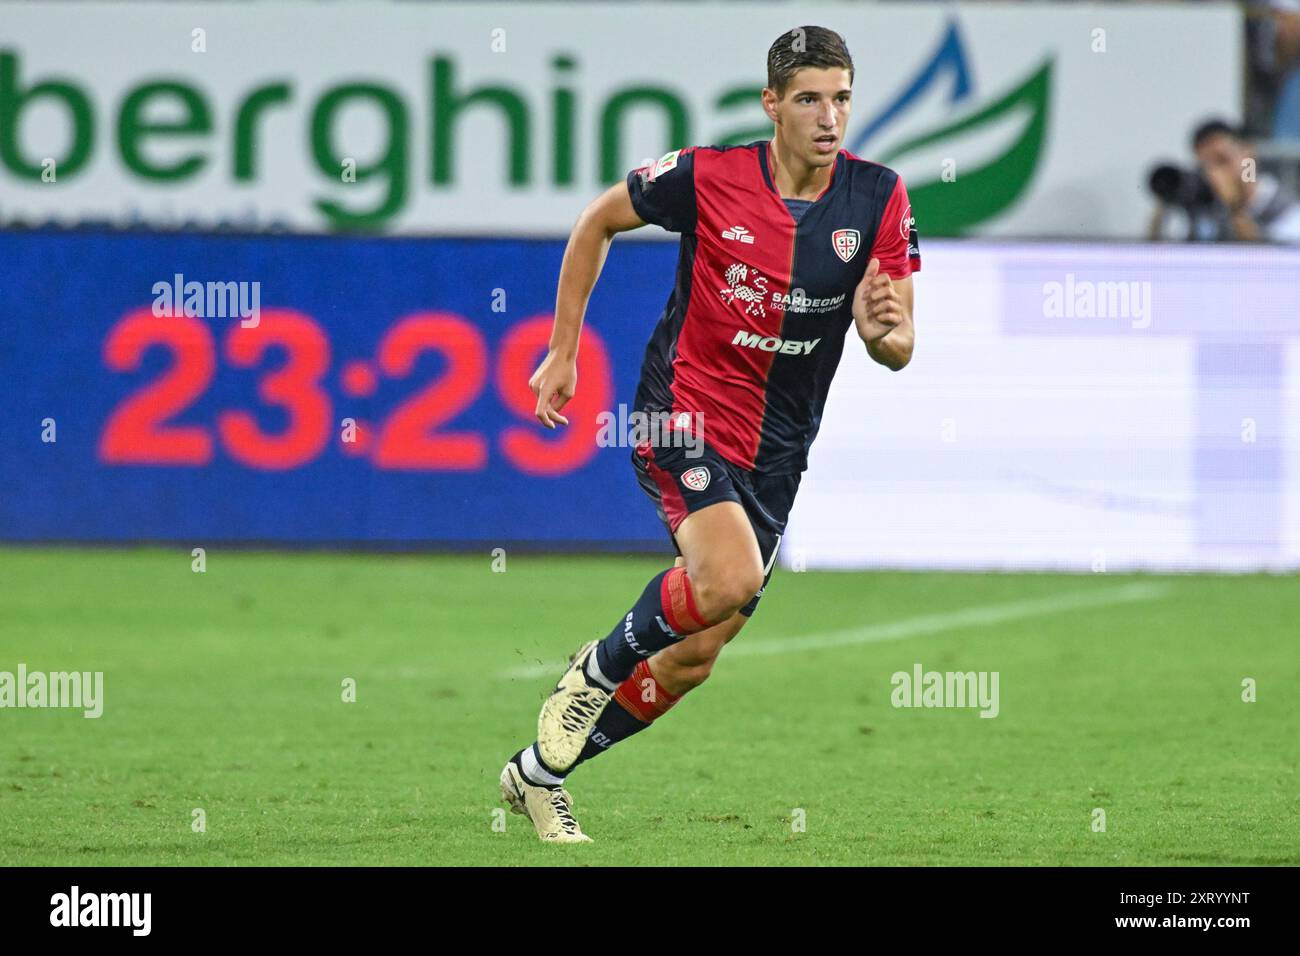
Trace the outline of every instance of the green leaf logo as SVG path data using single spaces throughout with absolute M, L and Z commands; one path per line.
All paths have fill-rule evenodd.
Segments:
M 984 165 L 970 171 L 958 169 L 954 181 L 938 178 L 909 187 L 909 196 L 919 227 L 925 234 L 955 236 L 964 234 L 1011 206 L 1028 187 L 1039 165 L 1049 117 L 1052 61 L 1048 60 L 1021 84 L 991 104 L 964 118 L 899 144 L 880 161 L 894 167 L 897 161 L 944 140 L 973 132 L 1022 112 L 1027 113 L 1029 118 L 1020 134 L 1007 149 Z

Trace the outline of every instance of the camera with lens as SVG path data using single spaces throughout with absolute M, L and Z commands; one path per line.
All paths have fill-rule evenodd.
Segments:
M 1161 200 L 1168 205 L 1179 206 L 1192 211 L 1207 210 L 1215 204 L 1216 198 L 1208 182 L 1198 170 L 1189 170 L 1170 164 L 1159 164 L 1152 169 L 1148 181 L 1149 189 Z

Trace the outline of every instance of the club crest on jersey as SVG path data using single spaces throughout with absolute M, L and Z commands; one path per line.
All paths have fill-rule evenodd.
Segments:
M 686 488 L 698 492 L 704 491 L 709 485 L 711 476 L 707 467 L 697 466 L 686 471 L 680 477 L 681 482 Z
M 860 241 L 860 232 L 855 229 L 839 229 L 832 233 L 832 242 L 835 253 L 845 262 L 849 262 L 857 252 Z

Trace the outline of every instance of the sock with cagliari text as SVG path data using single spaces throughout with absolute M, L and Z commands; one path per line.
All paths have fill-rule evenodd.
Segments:
M 669 694 L 655 678 L 647 660 L 640 660 L 629 677 L 618 686 L 613 699 L 599 716 L 578 759 L 568 772 L 580 764 L 604 752 L 615 744 L 645 729 L 656 719 L 665 713 L 680 700 L 680 695 Z
M 690 581 L 685 568 L 674 567 L 658 575 L 650 581 L 640 598 L 620 623 L 597 647 L 595 653 L 589 656 L 586 671 L 589 681 L 612 692 L 630 676 L 638 663 L 689 635 L 708 628 L 714 623 L 703 619 L 696 608 Z

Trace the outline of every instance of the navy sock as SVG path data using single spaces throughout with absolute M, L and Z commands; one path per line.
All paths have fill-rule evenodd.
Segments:
M 584 762 L 604 752 L 610 747 L 650 726 L 649 724 L 630 713 L 615 699 L 610 702 L 599 716 L 578 759 L 566 773 L 572 773 L 573 769 Z
M 710 626 L 695 613 L 688 579 L 684 568 L 673 567 L 661 573 L 651 580 L 636 603 L 624 618 L 596 648 L 596 663 L 602 675 L 613 687 L 631 676 L 638 662 L 696 632 Z

